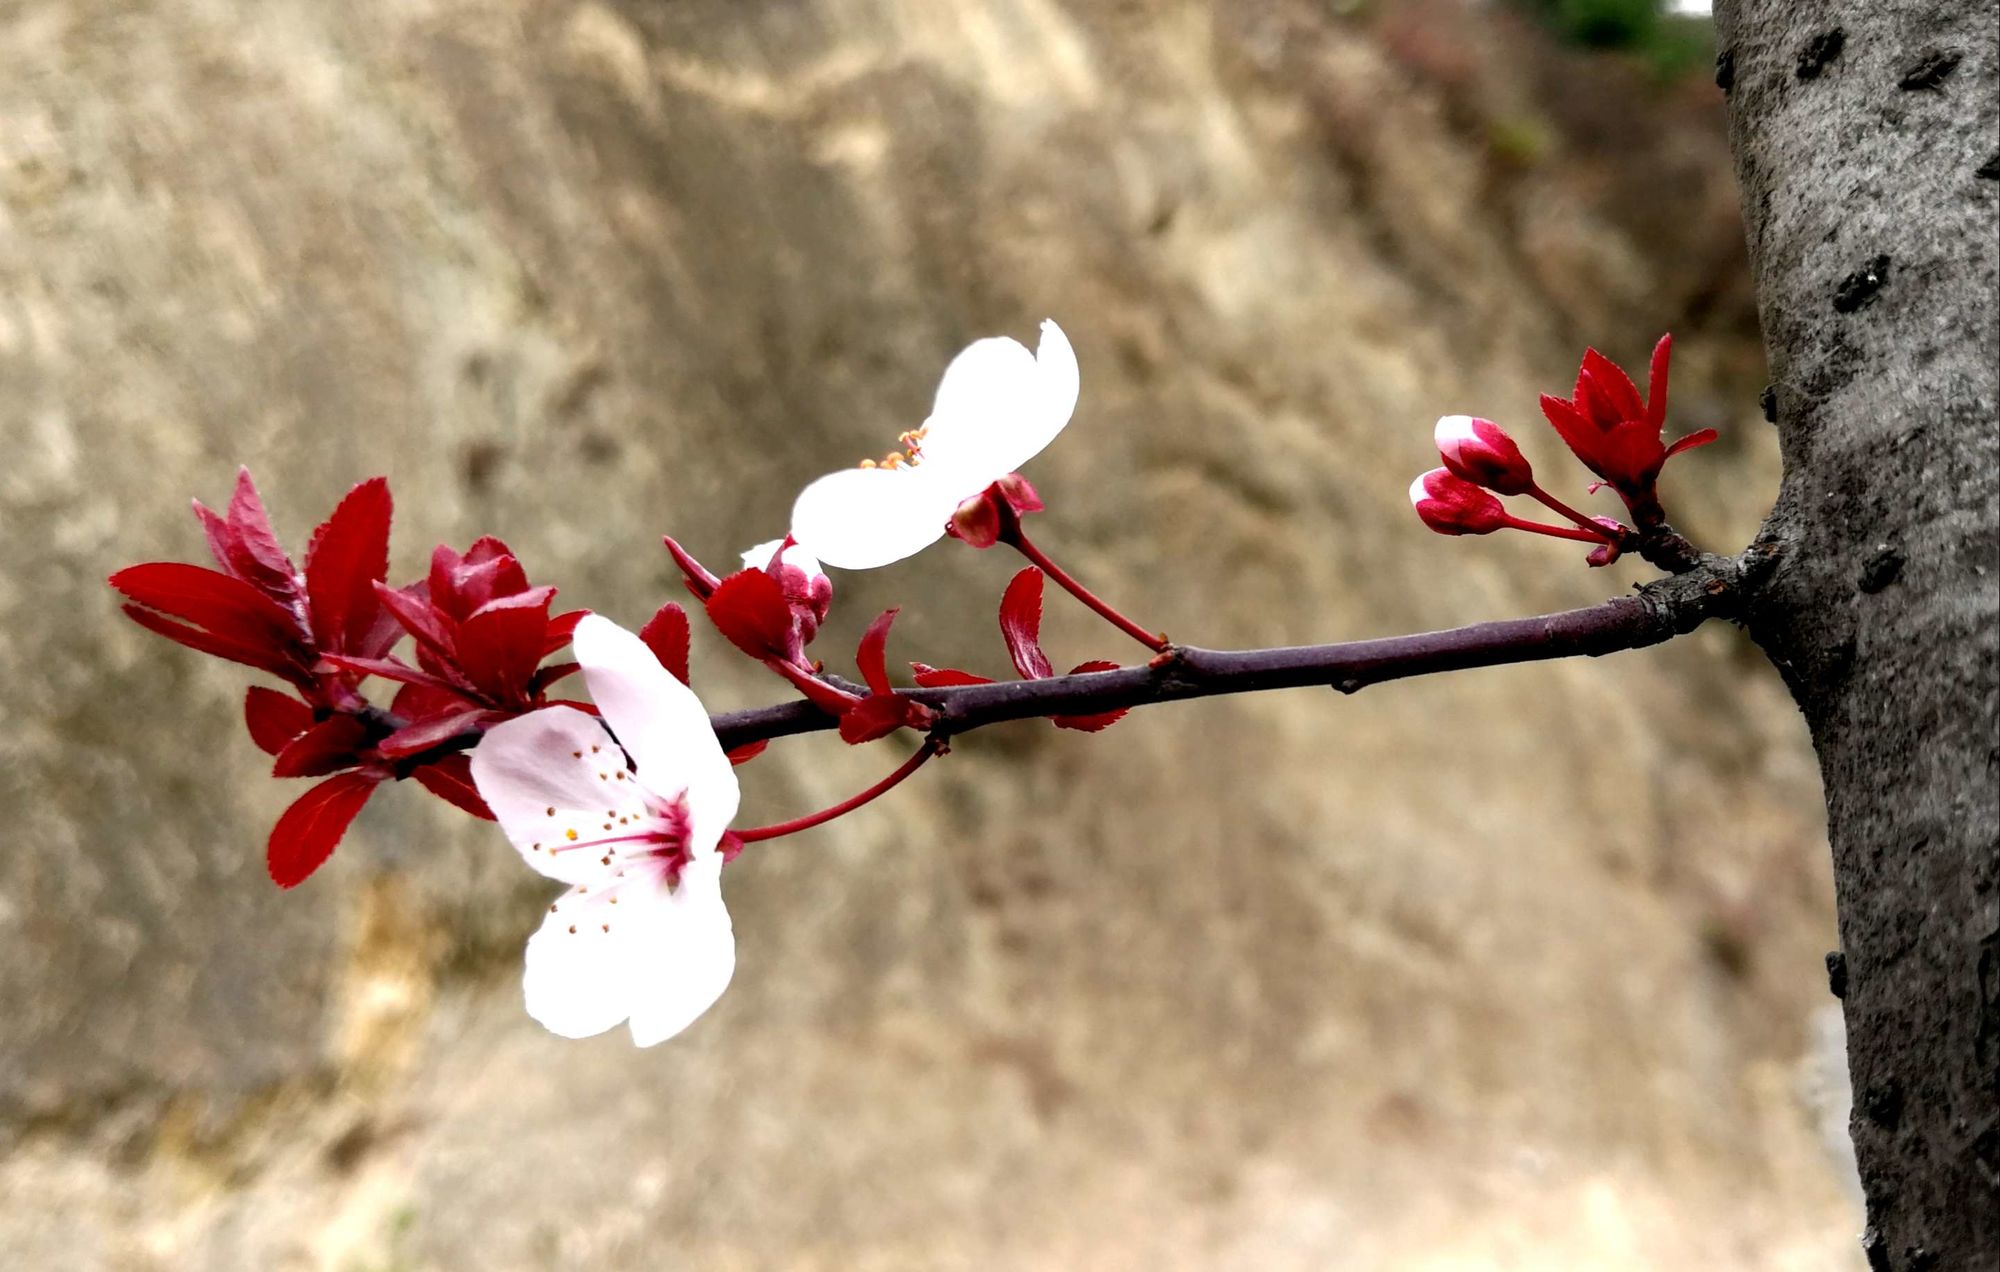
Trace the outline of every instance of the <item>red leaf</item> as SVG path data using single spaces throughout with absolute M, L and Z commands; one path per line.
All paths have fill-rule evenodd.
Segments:
M 1649 368 L 1646 418 L 1657 436 L 1663 429 L 1666 413 L 1672 338 L 1669 333 L 1662 336 L 1652 352 Z
M 281 888 L 291 889 L 312 874 L 330 855 L 380 780 L 378 776 L 357 772 L 340 773 L 311 788 L 286 810 L 273 827 L 267 846 L 267 869 L 273 881 Z
M 894 692 L 886 670 L 886 644 L 891 627 L 899 611 L 895 606 L 878 615 L 864 632 L 857 649 L 856 664 L 873 695 L 888 695 Z
M 449 711 L 413 722 L 391 734 L 376 745 L 380 754 L 387 759 L 403 759 L 470 732 L 485 723 L 496 723 L 507 716 L 503 713 L 479 708 L 468 708 Z
M 784 657 L 791 628 L 790 612 L 779 583 L 761 570 L 746 569 L 721 580 L 706 603 L 706 612 L 717 629 L 738 649 L 754 658 Z
M 274 536 L 246 469 L 239 469 L 236 489 L 226 516 L 213 512 L 197 500 L 192 502 L 212 554 L 223 571 L 248 583 L 289 610 L 300 602 L 299 584 L 293 565 Z
M 1607 427 L 1618 422 L 1645 418 L 1646 410 L 1635 386 L 1622 368 L 1593 348 L 1588 348 L 1584 353 L 1580 370 L 1579 387 L 1582 395 L 1577 404 L 1602 426 Z
M 461 620 L 491 600 L 525 591 L 528 586 L 524 570 L 502 541 L 487 535 L 476 541 L 462 557 L 446 545 L 439 545 L 433 552 L 428 582 L 432 603 L 455 620 Z
M 768 746 L 768 739 L 754 741 L 732 749 L 727 752 L 727 757 L 732 765 L 741 765 L 761 754 Z
M 244 706 L 246 724 L 251 737 L 257 746 L 268 754 L 276 755 L 313 724 L 312 710 L 308 705 L 286 694 L 261 686 L 253 686 L 247 691 Z
M 497 702 L 526 702 L 528 684 L 540 659 L 553 588 L 541 587 L 494 599 L 482 606 L 460 625 L 457 636 L 457 662 L 467 679 Z
M 1685 436 L 1679 439 L 1666 448 L 1665 454 L 1666 458 L 1703 446 L 1718 440 L 1719 432 L 1711 427 Z
M 663 667 L 684 684 L 690 684 L 690 624 L 685 610 L 677 603 L 667 602 L 660 607 L 652 618 L 640 629 L 639 636 Z
M 236 562 L 238 556 L 243 550 L 235 532 L 225 518 L 206 507 L 197 498 L 192 503 L 193 510 L 202 527 L 211 555 L 222 570 L 236 576 L 242 577 Z
M 302 688 L 309 688 L 313 683 L 312 677 L 297 664 L 263 646 L 246 644 L 173 621 L 140 606 L 128 603 L 121 607 L 127 616 L 144 627 L 194 650 L 270 672 Z
M 496 820 L 477 790 L 471 776 L 469 755 L 458 752 L 417 768 L 411 776 L 427 790 L 464 811 L 486 820 Z
M 1053 676 L 1053 668 L 1039 644 L 1039 633 L 1045 577 L 1040 569 L 1029 565 L 1014 576 L 1003 595 L 999 613 L 1000 629 L 1018 673 L 1025 679 L 1041 679 Z
M 361 652 L 382 610 L 372 585 L 385 577 L 388 563 L 388 543 L 392 506 L 386 479 L 377 477 L 355 485 L 311 537 L 306 557 L 305 576 L 312 627 L 322 652 Z
M 531 701 L 545 693 L 548 688 L 581 669 L 580 664 L 572 660 L 560 663 L 545 665 L 537 670 L 531 678 L 528 687 L 528 695 Z
M 411 635 L 419 645 L 448 657 L 452 656 L 455 646 L 455 622 L 429 602 L 427 585 L 420 583 L 404 589 L 393 588 L 378 580 L 372 586 L 378 600 L 401 627 Z
M 706 602 L 719 585 L 720 580 L 670 536 L 663 536 L 663 542 L 684 577 L 684 583 L 696 598 Z
M 790 680 L 806 699 L 827 714 L 837 716 L 844 714 L 855 701 L 850 695 L 820 679 L 776 659 L 768 659 L 765 664 Z
M 952 687 L 995 683 L 991 679 L 960 670 L 949 668 L 937 668 L 921 663 L 911 663 L 916 683 L 921 687 L 932 688 Z
M 549 617 L 541 656 L 546 658 L 570 643 L 578 623 L 592 612 L 586 609 L 578 609 Z
M 1107 728 L 1127 714 L 1127 708 L 1119 708 L 1104 712 L 1072 715 L 1058 715 L 1050 718 L 1057 727 L 1086 732 L 1097 732 Z M 1091 660 L 1071 668 L 1071 675 L 1094 672 L 1117 670 L 1120 664 L 1102 660 Z
M 359 759 L 357 752 L 366 743 L 368 732 L 366 726 L 352 714 L 337 714 L 315 724 L 295 738 L 277 754 L 272 771 L 273 776 L 283 778 L 320 776 L 353 766 Z
M 405 721 L 415 721 L 477 705 L 456 689 L 441 689 L 426 685 L 416 685 L 404 683 L 398 690 L 390 705 L 390 712 Z
M 471 691 L 469 687 L 457 684 L 437 675 L 411 667 L 394 657 L 366 658 L 335 654 L 322 655 L 321 664 L 366 675 L 375 675 L 391 680 L 464 697 Z
M 276 536 L 247 467 L 240 467 L 227 512 L 228 523 L 244 553 L 267 575 L 290 592 L 296 592 L 296 569 Z M 254 577 L 251 582 L 262 582 Z
M 1573 403 L 1544 393 L 1540 398 L 1540 405 L 1543 413 L 1565 444 L 1579 460 L 1600 476 L 1605 476 L 1599 466 L 1599 455 L 1602 433 Z
M 850 744 L 858 744 L 877 739 L 895 731 L 907 724 L 908 706 L 906 701 L 891 695 L 880 695 L 867 698 L 850 708 L 840 717 L 839 732 L 841 738 Z
M 192 623 L 232 642 L 263 647 L 276 654 L 299 648 L 300 634 L 289 612 L 245 581 L 217 571 L 175 562 L 151 562 L 128 567 L 109 576 L 109 585 L 143 607 Z

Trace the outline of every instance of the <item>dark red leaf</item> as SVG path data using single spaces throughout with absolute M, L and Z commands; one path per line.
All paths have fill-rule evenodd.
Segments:
M 917 685 L 928 688 L 941 688 L 994 683 L 992 679 L 957 669 L 932 667 L 922 663 L 912 663 L 911 666 Z
M 264 646 L 275 653 L 298 648 L 300 635 L 291 615 L 280 605 L 244 581 L 211 569 L 174 562 L 151 562 L 128 567 L 110 575 L 109 584 L 139 605 L 202 627 L 223 638 L 243 644 Z
M 372 585 L 377 598 L 399 625 L 413 637 L 418 644 L 449 657 L 454 652 L 455 623 L 429 602 L 427 584 L 418 584 L 399 590 L 379 581 Z
M 794 667 L 787 672 L 788 664 L 784 664 L 775 659 L 767 660 L 767 665 L 787 676 L 806 699 L 826 713 L 837 716 L 846 712 L 853 703 L 853 697 L 818 678 L 798 671 Z
M 307 791 L 283 813 L 273 828 L 267 846 L 267 869 L 273 881 L 281 888 L 291 889 L 312 874 L 329 856 L 380 780 L 379 776 L 358 772 L 337 774 Z
M 1579 384 L 1581 395 L 1576 403 L 1602 426 L 1646 417 L 1645 406 L 1629 376 L 1616 364 L 1593 348 L 1588 348 L 1583 355 Z
M 1672 342 L 1672 337 L 1670 332 L 1662 336 L 1652 352 L 1649 370 L 1646 409 L 1646 418 L 1656 434 L 1663 430 L 1666 412 Z
M 908 702 L 892 695 L 880 695 L 866 698 L 846 711 L 840 718 L 839 733 L 842 739 L 851 744 L 859 744 L 885 736 L 904 726 L 908 721 Z
M 390 706 L 391 713 L 406 721 L 416 721 L 478 705 L 468 700 L 464 694 L 454 689 L 440 689 L 425 685 L 406 684 L 400 686 Z
M 350 714 L 337 714 L 315 724 L 295 738 L 277 754 L 272 771 L 273 776 L 283 778 L 320 776 L 355 765 L 359 760 L 358 751 L 367 741 L 368 731 L 359 719 Z
M 559 663 L 546 665 L 538 669 L 531 678 L 528 688 L 528 695 L 531 700 L 540 696 L 551 686 L 581 669 L 580 664 L 572 660 Z
M 268 754 L 276 755 L 313 724 L 313 712 L 308 705 L 289 695 L 261 686 L 253 686 L 247 692 L 244 704 L 245 721 L 253 742 Z
M 763 753 L 769 744 L 767 739 L 748 743 L 729 750 L 726 755 L 732 765 L 741 765 Z
M 685 584 L 696 598 L 706 602 L 719 585 L 720 580 L 670 536 L 663 536 L 663 542 L 683 575 Z
M 478 791 L 471 775 L 469 754 L 457 753 L 417 768 L 411 776 L 427 790 L 464 811 L 486 820 L 496 820 Z
M 247 467 L 240 467 L 227 512 L 228 523 L 243 551 L 270 580 L 295 593 L 296 568 L 276 536 Z M 263 579 L 245 577 L 261 585 Z
M 497 722 L 506 718 L 506 714 L 477 707 L 446 712 L 413 722 L 391 734 L 376 745 L 380 754 L 387 759 L 403 759 L 475 730 L 482 725 Z
M 1599 465 L 1599 453 L 1602 443 L 1602 432 L 1571 402 L 1544 393 L 1539 399 L 1542 412 L 1567 446 L 1578 459 L 1600 476 L 1605 476 Z
M 147 629 L 200 652 L 270 672 L 302 688 L 312 687 L 313 679 L 298 663 L 265 645 L 250 644 L 220 636 L 174 621 L 141 606 L 127 603 L 122 608 L 126 615 Z
M 1707 428 L 1685 436 L 1679 439 L 1666 448 L 1665 457 L 1669 458 L 1680 453 L 1700 447 L 1718 440 L 1719 434 L 1714 428 Z
M 569 643 L 579 622 L 592 612 L 586 609 L 579 609 L 551 616 L 548 621 L 542 652 L 544 658 L 553 654 Z
M 864 632 L 857 649 L 856 664 L 864 679 L 874 695 L 889 695 L 894 691 L 886 670 L 886 645 L 891 627 L 899 611 L 895 606 L 878 615 Z
M 1058 715 L 1050 718 L 1057 727 L 1086 732 L 1096 732 L 1105 729 L 1126 715 L 1128 708 L 1118 708 L 1106 712 L 1072 715 Z M 1120 664 L 1102 660 L 1091 660 L 1071 668 L 1071 675 L 1094 672 L 1117 670 Z
M 468 566 L 475 566 L 505 558 L 511 558 L 515 556 L 502 539 L 492 535 L 483 535 L 473 541 L 462 559 Z M 521 586 L 526 587 L 524 579 Z
M 457 635 L 457 664 L 468 679 L 497 702 L 525 702 L 528 684 L 540 659 L 553 588 L 541 587 L 494 599 L 479 608 L 460 625 Z
M 706 612 L 717 629 L 737 648 L 753 658 L 781 657 L 785 654 L 791 628 L 791 615 L 779 583 L 761 570 L 747 569 L 721 580 L 706 604 Z
M 386 479 L 378 477 L 356 484 L 338 504 L 329 518 L 314 532 L 308 547 L 305 570 L 309 610 L 314 633 L 322 652 L 362 653 L 383 607 L 372 586 L 386 576 L 392 506 Z
M 193 510 L 202 526 L 207 545 L 218 567 L 225 572 L 241 578 L 236 559 L 243 550 L 235 532 L 224 517 L 214 512 L 196 499 L 192 501 Z
M 428 579 L 431 602 L 453 619 L 462 620 L 482 605 L 496 598 L 515 594 L 526 590 L 528 585 L 523 567 L 499 539 L 488 536 L 477 540 L 463 557 L 443 544 L 434 550 Z
M 655 614 L 639 631 L 639 636 L 663 667 L 684 684 L 690 684 L 690 624 L 684 609 L 676 603 L 668 602 L 659 607 Z
M 320 664 L 366 675 L 374 675 L 402 683 L 421 686 L 446 693 L 463 696 L 471 692 L 470 687 L 456 684 L 435 674 L 412 667 L 392 657 L 365 658 L 336 654 L 322 655 Z
M 1039 634 L 1044 586 L 1044 575 L 1040 569 L 1032 566 L 1023 569 L 1011 580 L 1003 596 L 999 613 L 1000 628 L 1013 662 L 1022 678 L 1041 679 L 1053 676 L 1053 668 L 1039 644 Z

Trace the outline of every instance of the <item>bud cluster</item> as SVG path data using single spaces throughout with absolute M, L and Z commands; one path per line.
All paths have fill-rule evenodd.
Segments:
M 1589 491 L 1608 487 L 1620 496 L 1634 525 L 1577 511 L 1542 489 L 1514 439 L 1492 420 L 1462 415 L 1442 417 L 1433 436 L 1444 466 L 1419 476 L 1408 492 L 1417 515 L 1435 532 L 1452 535 L 1485 534 L 1507 528 L 1595 544 L 1586 561 L 1593 566 L 1606 565 L 1666 522 L 1656 485 L 1666 459 L 1717 439 L 1714 429 L 1703 429 L 1668 445 L 1662 443 L 1672 336 L 1662 336 L 1653 353 L 1645 399 L 1623 370 L 1592 348 L 1585 352 L 1571 399 L 1542 396 L 1541 411 L 1572 453 L 1600 479 Z M 1570 522 L 1567 526 L 1516 519 L 1495 496 L 1528 496 Z

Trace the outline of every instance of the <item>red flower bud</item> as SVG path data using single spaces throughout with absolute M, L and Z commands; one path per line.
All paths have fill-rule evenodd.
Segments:
M 1526 494 L 1535 485 L 1531 467 L 1511 437 L 1492 421 L 1464 415 L 1452 415 L 1440 418 L 1435 428 L 1435 441 L 1445 466 L 1453 475 L 1503 495 Z
M 1499 500 L 1485 490 L 1443 468 L 1437 468 L 1422 474 L 1410 484 L 1409 495 L 1417 514 L 1427 526 L 1438 533 L 1452 535 L 1486 534 L 1507 526 L 1510 520 Z

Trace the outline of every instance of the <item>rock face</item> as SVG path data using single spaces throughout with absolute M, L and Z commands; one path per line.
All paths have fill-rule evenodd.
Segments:
M 1525 423 L 1588 339 L 1634 365 L 1660 328 L 1682 334 L 1676 418 L 1726 429 L 1668 485 L 1682 522 L 1716 548 L 1744 542 L 1777 484 L 1715 101 L 1549 48 L 1496 12 L 1431 2 L 1342 17 L 1322 5 L 438 0 L 16 0 L 0 27 L 0 670 L 0 797 L 11 831 L 0 880 L 0 1244 L 10 1265 L 96 1268 L 997 1267 L 1833 1266 L 1856 1220 L 1821 1131 L 1840 1084 L 1815 1074 L 1831 927 L 1823 829 L 1806 737 L 1773 677 L 1727 630 L 1609 661 L 1145 711 L 1096 739 L 1025 724 L 974 737 L 886 804 L 730 868 L 742 963 L 722 1006 L 669 1047 L 551 1039 L 518 1010 L 518 949 L 546 895 L 490 830 L 407 790 L 377 800 L 330 867 L 293 895 L 263 879 L 263 832 L 293 792 L 267 779 L 235 716 L 244 679 L 122 622 L 100 579 L 128 561 L 201 555 L 185 497 L 218 498 L 248 462 L 294 542 L 351 481 L 387 471 L 399 498 L 398 573 L 435 542 L 499 532 L 570 601 L 635 624 L 675 590 L 663 530 L 716 561 L 779 530 L 797 484 L 920 421 L 942 363 L 968 339 L 1060 318 L 1085 367 L 1079 423 L 1035 466 L 1045 544 L 1147 621 L 1213 646 L 1360 637 L 1587 602 L 1642 576 L 1542 541 L 1436 539 L 1403 503 L 1437 414 L 1468 409 Z M 990 611 L 1013 563 L 950 545 L 843 586 L 821 653 L 837 662 L 872 612 L 900 600 L 899 652 L 938 663 L 1000 665 Z M 825 738 L 783 743 L 747 772 L 749 808 L 773 819 L 835 799 L 883 770 L 896 742 L 854 753 Z M 695 672 L 718 707 L 776 698 L 710 640 Z M 1059 662 L 1129 652 L 1053 599 L 1047 636 Z

